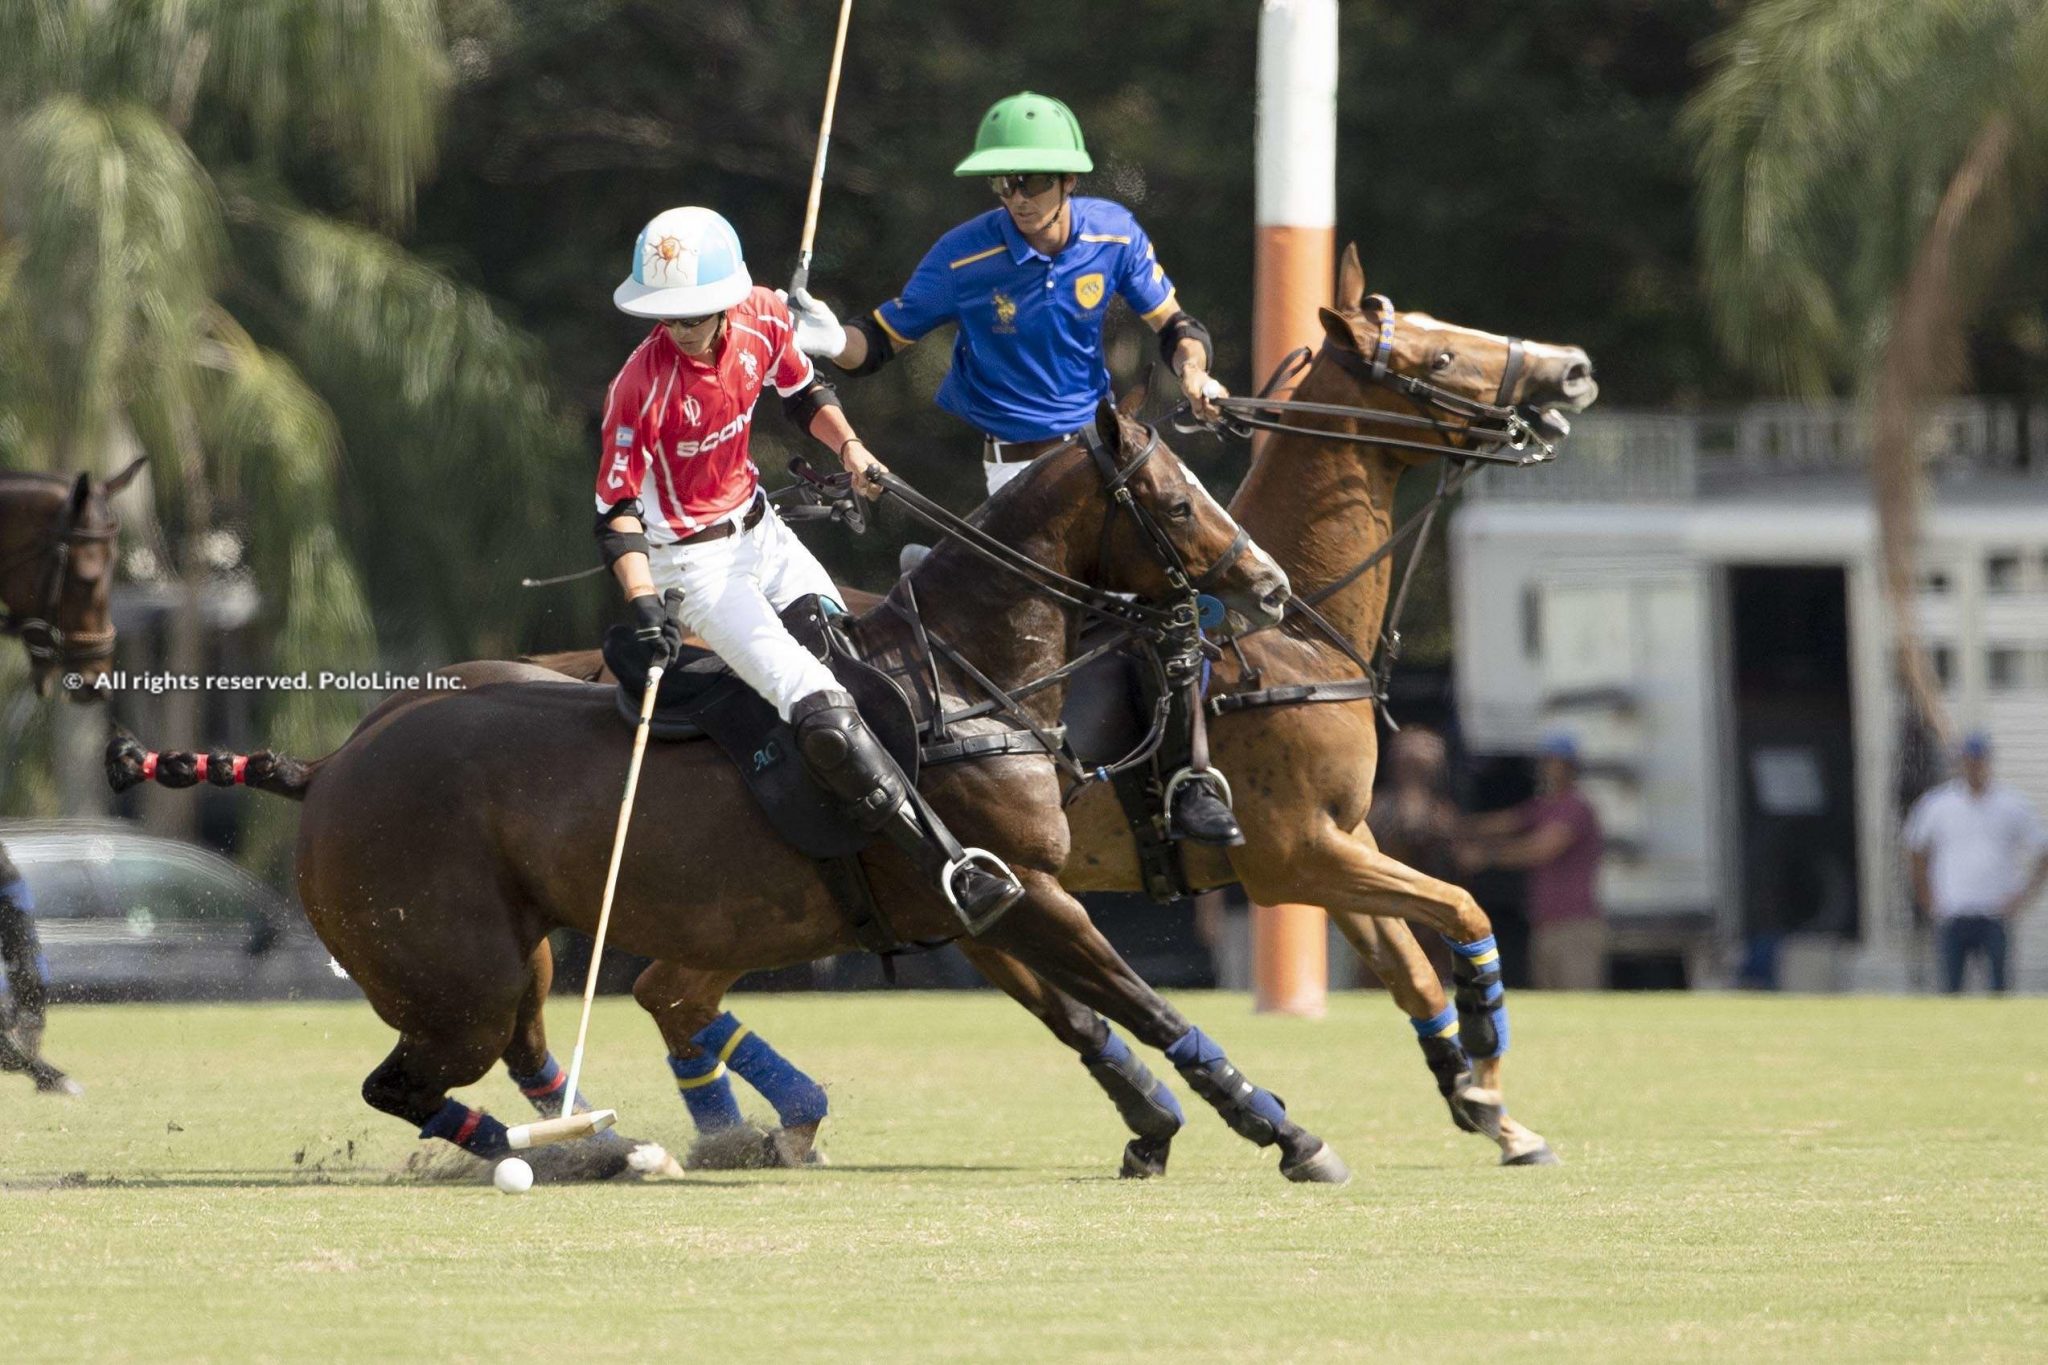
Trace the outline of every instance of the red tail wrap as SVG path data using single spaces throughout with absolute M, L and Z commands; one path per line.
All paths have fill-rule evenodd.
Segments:
M 195 775 L 198 780 L 203 781 L 207 779 L 209 763 L 209 755 L 203 751 L 194 755 L 195 763 Z
M 244 784 L 248 759 L 246 755 L 235 755 L 233 759 L 233 779 L 236 784 Z
M 150 751 L 145 754 L 142 765 L 142 779 L 147 782 L 155 779 L 160 755 L 156 752 Z

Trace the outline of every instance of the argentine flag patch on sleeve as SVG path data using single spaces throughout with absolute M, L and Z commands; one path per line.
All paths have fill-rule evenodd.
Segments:
M 624 448 L 629 448 L 634 444 L 635 433 L 634 429 L 628 426 L 621 426 L 616 429 L 615 438 L 615 445 Z

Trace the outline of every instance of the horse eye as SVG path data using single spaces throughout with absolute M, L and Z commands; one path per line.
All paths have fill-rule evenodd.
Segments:
M 1446 350 L 1438 354 L 1431 363 L 1432 372 L 1440 372 L 1448 368 L 1453 364 L 1455 357 L 1451 351 Z
M 1169 515 L 1172 520 L 1179 522 L 1191 521 L 1195 513 L 1190 499 L 1179 499 L 1169 510 Z

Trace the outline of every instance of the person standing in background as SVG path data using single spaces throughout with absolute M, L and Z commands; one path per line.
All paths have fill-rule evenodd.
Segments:
M 1606 985 L 1606 926 L 1597 899 L 1597 879 L 1605 844 L 1597 813 L 1578 786 L 1581 758 L 1575 739 L 1555 733 L 1544 740 L 1540 753 L 1538 794 L 1517 807 L 1471 818 L 1463 830 L 1474 842 L 1464 851 L 1463 864 L 1467 873 L 1491 867 L 1526 871 L 1532 983 L 1536 988 L 1552 990 L 1598 990 Z
M 2048 878 L 2048 835 L 2033 804 L 2014 788 L 1991 782 L 1989 738 L 1979 731 L 1966 737 L 1958 749 L 1959 775 L 1919 797 L 1907 816 L 1901 840 L 1907 851 L 1916 909 L 1935 922 L 1944 992 L 1960 993 L 1969 957 L 1983 954 L 1992 992 L 2008 990 L 2009 923 L 2030 903 Z

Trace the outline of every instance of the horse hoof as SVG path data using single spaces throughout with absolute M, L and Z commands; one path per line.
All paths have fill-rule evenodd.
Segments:
M 1482 1135 L 1493 1141 L 1499 1142 L 1506 1109 L 1498 1092 L 1475 1087 L 1454 1091 L 1447 1099 L 1454 1121 L 1462 1130 Z
M 1553 1166 L 1561 1164 L 1561 1159 L 1547 1142 L 1540 1142 L 1538 1146 L 1526 1151 L 1514 1154 L 1503 1152 L 1499 1164 L 1503 1166 Z
M 751 1123 L 742 1124 L 700 1135 L 687 1154 L 683 1164 L 688 1171 L 713 1170 L 719 1171 L 763 1169 L 781 1164 L 771 1135 Z
M 1124 1150 L 1119 1176 L 1125 1179 L 1144 1179 L 1163 1176 L 1166 1171 L 1171 1139 L 1156 1139 L 1140 1137 L 1131 1140 Z
M 666 1148 L 651 1142 L 639 1142 L 634 1145 L 627 1158 L 627 1173 L 638 1179 L 681 1179 L 685 1173 L 683 1167 Z
M 778 1128 L 766 1136 L 774 1157 L 772 1164 L 784 1168 L 821 1167 L 828 1164 L 827 1157 L 816 1148 L 819 1124 L 814 1123 L 795 1127 Z
M 1337 1185 L 1347 1184 L 1352 1175 L 1348 1167 L 1327 1143 L 1321 1143 L 1313 1154 L 1297 1162 L 1282 1161 L 1280 1169 L 1285 1178 L 1295 1183 L 1319 1183 Z
M 82 1085 L 64 1073 L 58 1072 L 48 1076 L 37 1076 L 36 1089 L 38 1093 L 68 1097 L 81 1097 L 85 1092 Z

